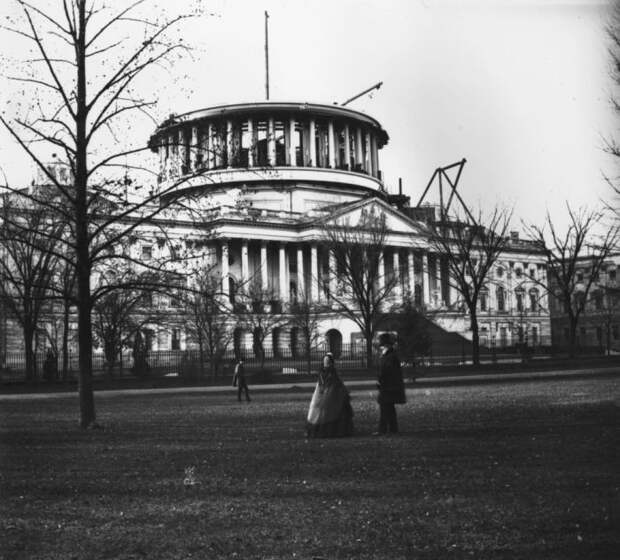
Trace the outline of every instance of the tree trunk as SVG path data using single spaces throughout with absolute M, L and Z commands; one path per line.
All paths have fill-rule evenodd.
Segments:
M 87 186 L 88 175 L 87 168 L 87 155 L 88 149 L 86 133 L 87 120 L 86 81 L 86 40 L 85 1 L 77 3 L 79 24 L 76 46 L 77 82 L 76 113 L 75 199 L 75 211 L 76 261 L 78 292 L 78 324 L 80 425 L 83 428 L 87 428 L 96 422 L 92 379 L 92 334 L 90 280 L 91 270 L 89 244 Z
M 365 340 L 366 344 L 366 368 L 369 372 L 372 368 L 373 360 L 373 344 L 372 346 L 373 338 L 371 332 L 366 332 Z
M 25 357 L 26 379 L 29 383 L 35 380 L 35 365 L 36 357 L 34 353 L 33 343 L 34 333 L 34 329 L 24 325 L 23 332 L 24 337 Z
M 200 379 L 204 378 L 204 354 L 203 339 L 202 334 L 199 334 L 198 338 L 199 352 L 199 359 Z
M 63 316 L 63 326 L 62 349 L 62 381 L 65 382 L 67 381 L 68 373 L 68 362 L 69 358 L 68 353 L 68 340 L 69 320 L 70 304 L 66 299 L 64 303 Z
M 472 362 L 475 366 L 480 364 L 480 348 L 479 331 L 476 312 L 470 312 L 470 325 L 472 332 Z
M 568 351 L 569 357 L 573 358 L 576 354 L 577 340 L 576 332 L 577 334 L 577 320 L 573 317 L 569 315 L 569 346 Z

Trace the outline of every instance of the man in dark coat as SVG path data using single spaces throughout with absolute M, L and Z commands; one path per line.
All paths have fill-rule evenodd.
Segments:
M 384 333 L 379 336 L 379 343 L 381 354 L 379 360 L 379 372 L 377 385 L 379 390 L 378 401 L 380 407 L 379 434 L 392 433 L 398 433 L 398 427 L 395 404 L 404 404 L 406 401 L 403 377 L 399 358 L 393 347 L 393 340 L 391 334 Z
M 238 390 L 237 391 L 238 401 L 241 402 L 242 391 L 245 391 L 245 397 L 247 402 L 251 401 L 250 400 L 249 391 L 245 375 L 244 366 L 244 362 L 240 359 L 237 363 L 235 368 L 233 380 L 233 386 L 237 386 Z

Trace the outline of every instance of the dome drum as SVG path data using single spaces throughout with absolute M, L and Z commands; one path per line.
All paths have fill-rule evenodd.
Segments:
M 160 125 L 149 141 L 149 147 L 160 155 L 159 183 L 164 183 L 207 173 L 218 172 L 225 181 L 226 174 L 221 171 L 236 171 L 255 176 L 257 168 L 286 170 L 287 179 L 295 179 L 295 168 L 306 178 L 309 169 L 331 170 L 335 177 L 342 172 L 349 180 L 356 176 L 366 176 L 373 189 L 383 190 L 377 151 L 387 143 L 387 134 L 375 120 L 364 114 L 338 106 L 266 102 L 256 104 L 232 105 L 201 110 L 170 118 Z

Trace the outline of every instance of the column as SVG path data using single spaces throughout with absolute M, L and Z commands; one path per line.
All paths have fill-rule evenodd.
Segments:
M 191 137 L 189 151 L 189 171 L 190 173 L 196 170 L 197 166 L 198 142 L 198 129 L 195 125 L 191 129 Z
M 423 303 L 427 305 L 430 303 L 429 276 L 430 274 L 428 253 L 424 252 L 422 255 L 422 279 L 423 299 Z
M 385 272 L 384 253 L 382 250 L 379 257 L 378 270 L 378 280 L 379 292 L 382 293 L 385 288 Z
M 376 135 L 373 133 L 371 136 L 371 154 L 372 176 L 379 178 L 378 153 Z
M 456 283 L 448 271 L 449 287 L 449 305 L 453 308 L 455 306 L 459 298 L 459 293 L 455 285 Z
M 311 286 L 311 300 L 314 304 L 319 301 L 319 288 L 318 263 L 317 246 L 312 244 L 311 249 L 311 276 L 310 280 Z
M 297 281 L 298 299 L 301 301 L 306 301 L 307 299 L 305 291 L 304 262 L 303 255 L 303 247 L 297 247 Z
M 176 174 L 177 170 L 177 156 L 178 148 L 176 144 L 175 135 L 171 133 L 168 137 L 168 176 L 173 178 Z
M 228 277 L 229 273 L 229 246 L 227 241 L 222 241 L 221 248 L 221 264 L 222 286 L 222 291 L 226 296 L 226 297 L 230 298 Z
M 256 142 L 255 135 L 254 122 L 251 118 L 247 120 L 248 133 L 249 141 L 250 143 L 248 147 L 248 167 L 254 167 L 255 163 L 255 156 Z
M 441 256 L 437 253 L 435 261 L 436 279 L 436 284 L 438 296 L 438 301 L 439 305 L 442 305 L 444 301 L 444 296 L 442 286 Z
M 289 298 L 288 297 L 288 270 L 287 264 L 285 244 L 281 243 L 279 247 L 279 286 L 280 300 L 283 302 L 287 302 Z
M 165 180 L 166 178 L 165 172 L 166 168 L 167 148 L 166 142 L 166 138 L 162 136 L 161 141 L 159 148 L 159 174 L 160 180 Z
M 264 291 L 268 290 L 268 267 L 267 254 L 267 247 L 266 243 L 261 243 L 260 250 L 260 258 L 261 280 L 261 289 Z
M 364 142 L 365 151 L 364 166 L 365 171 L 370 175 L 372 175 L 372 169 L 371 148 L 370 133 L 366 131 Z
M 295 128 L 296 124 L 295 120 L 292 116 L 289 120 L 289 139 L 290 137 L 289 146 L 289 152 L 290 166 L 297 166 L 296 149 L 295 140 L 296 132 Z
M 213 142 L 213 125 L 209 122 L 205 136 L 204 142 L 205 146 L 205 153 L 203 158 L 205 165 L 207 169 L 212 169 L 214 165 Z
M 334 128 L 333 121 L 329 119 L 328 124 L 328 139 L 327 137 L 328 145 L 328 163 L 330 168 L 335 168 L 335 143 Z
M 409 295 L 412 300 L 414 299 L 415 291 L 415 272 L 414 255 L 413 251 L 409 251 L 407 256 L 408 258 L 408 283 Z
M 402 299 L 401 279 L 400 268 L 400 264 L 399 253 L 398 248 L 394 248 L 393 257 L 393 262 L 394 284 L 394 297 L 398 299 Z
M 330 249 L 329 254 L 329 289 L 331 295 L 336 294 L 337 290 L 337 270 L 336 257 L 334 251 Z
M 358 164 L 361 167 L 363 163 L 362 148 L 362 130 L 360 126 L 356 130 L 355 154 L 355 164 L 357 168 Z
M 345 169 L 351 169 L 350 162 L 351 159 L 350 154 L 350 138 L 349 125 L 345 123 L 344 128 L 344 159 Z
M 310 118 L 309 125 L 309 138 L 310 160 L 310 166 L 317 167 L 316 148 L 316 137 L 315 120 Z
M 246 288 L 248 283 L 249 275 L 248 247 L 248 240 L 242 240 L 241 249 L 241 280 L 243 284 L 244 288 Z
M 183 129 L 179 129 L 178 134 L 178 171 L 179 175 L 183 175 L 187 173 L 186 165 L 187 151 L 185 141 L 185 135 Z
M 276 152 L 275 129 L 275 122 L 273 117 L 269 117 L 268 122 L 268 165 L 272 167 L 276 165 Z
M 233 163 L 233 156 L 234 152 L 233 145 L 233 124 L 232 120 L 227 120 L 226 127 L 226 164 L 227 168 L 231 168 Z

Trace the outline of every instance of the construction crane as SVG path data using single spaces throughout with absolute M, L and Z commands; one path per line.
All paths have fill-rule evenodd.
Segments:
M 344 106 L 351 102 L 368 93 L 374 90 L 375 89 L 379 90 L 378 89 L 382 86 L 383 82 L 378 82 L 378 83 L 365 90 L 358 94 L 350 98 L 340 105 Z
M 440 214 L 439 218 L 441 222 L 447 220 L 449 211 L 454 197 L 457 198 L 468 217 L 475 223 L 477 223 L 466 204 L 457 191 L 457 186 L 466 161 L 465 157 L 460 161 L 444 167 L 437 168 L 434 172 L 427 186 L 419 200 L 417 206 L 420 207 L 432 185 L 437 178 L 440 202 Z M 448 185 L 451 192 L 446 203 L 444 199 L 444 180 Z M 457 167 L 458 169 L 456 176 L 453 181 L 446 172 Z

